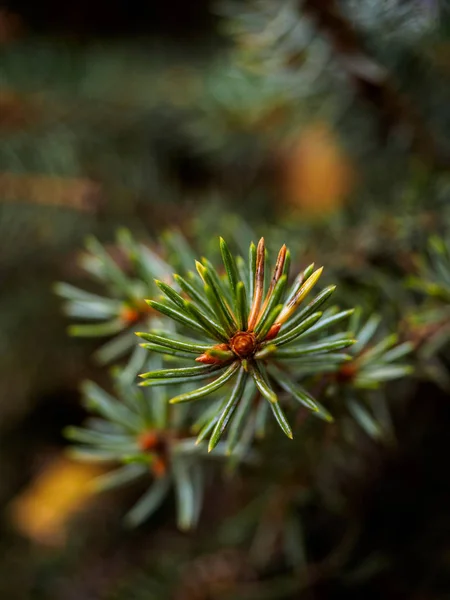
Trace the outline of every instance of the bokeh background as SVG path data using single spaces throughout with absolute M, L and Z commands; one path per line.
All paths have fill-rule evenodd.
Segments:
M 55 0 L 15 1 L 0 8 L 0 529 L 0 596 L 6 600 L 101 600 L 259 598 L 384 598 L 422 600 L 450 598 L 450 486 L 448 475 L 450 411 L 445 343 L 442 355 L 413 384 L 405 383 L 391 394 L 396 444 L 387 446 L 364 438 L 354 450 L 356 465 L 335 473 L 346 509 L 308 507 L 307 564 L 294 586 L 279 577 L 287 571 L 276 552 L 269 549 L 261 561 L 248 560 L 249 536 L 244 522 L 224 519 L 244 486 L 244 476 L 223 496 L 220 489 L 211 488 L 203 522 L 195 534 L 180 534 L 174 525 L 173 508 L 169 503 L 149 523 L 135 531 L 124 530 L 120 519 L 136 489 L 91 498 L 84 489 L 99 468 L 73 463 L 64 456 L 63 427 L 84 420 L 78 389 L 83 378 L 106 382 L 105 372 L 90 359 L 98 342 L 68 337 L 60 302 L 51 289 L 56 280 L 84 283 L 77 258 L 88 233 L 111 245 L 118 227 L 126 226 L 138 237 L 156 239 L 166 228 L 180 228 L 203 251 L 217 234 L 232 230 L 245 239 L 247 226 L 276 244 L 286 240 L 303 265 L 316 256 L 333 269 L 344 298 L 355 298 L 369 310 L 381 311 L 393 330 L 404 328 L 412 304 L 403 284 L 432 233 L 445 236 L 449 225 L 450 111 L 450 5 L 444 0 L 321 0 L 253 2 L 128 2 L 124 0 L 66 3 Z M 317 567 L 335 546 L 325 568 Z

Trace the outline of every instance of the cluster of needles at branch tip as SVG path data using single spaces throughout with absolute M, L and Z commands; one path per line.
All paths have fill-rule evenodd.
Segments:
M 214 448 L 233 416 L 239 404 L 259 405 L 267 400 L 275 418 L 283 431 L 289 438 L 293 437 L 292 430 L 280 405 L 278 395 L 280 391 L 286 392 L 300 403 L 326 420 L 332 420 L 332 416 L 292 379 L 292 362 L 315 354 L 321 358 L 329 352 L 330 361 L 343 362 L 350 357 L 338 352 L 354 343 L 352 336 L 347 332 L 307 344 L 296 345 L 299 336 L 315 333 L 348 317 L 352 311 L 344 311 L 320 324 L 322 312 L 318 310 L 334 291 L 335 286 L 329 286 L 321 292 L 303 309 L 299 310 L 300 305 L 320 278 L 323 268 L 314 270 L 314 263 L 300 273 L 288 290 L 288 276 L 291 254 L 284 244 L 280 250 L 270 281 L 267 275 L 267 254 L 263 237 L 257 246 L 250 244 L 248 266 L 241 257 L 233 257 L 225 241 L 220 238 L 220 249 L 226 272 L 222 277 L 206 258 L 196 262 L 197 275 L 191 271 L 186 277 L 174 275 L 178 290 L 161 281 L 155 282 L 164 295 L 161 301 L 147 300 L 150 307 L 203 337 L 201 341 L 161 331 L 136 334 L 147 341 L 142 346 L 150 351 L 185 359 L 192 358 L 199 366 L 163 369 L 142 374 L 143 386 L 186 384 L 218 376 L 205 385 L 171 398 L 170 403 L 191 401 L 210 395 L 234 380 L 217 413 L 199 434 L 199 441 L 210 434 L 209 449 Z

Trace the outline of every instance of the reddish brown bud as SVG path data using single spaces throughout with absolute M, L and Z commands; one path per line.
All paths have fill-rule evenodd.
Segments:
M 281 327 L 281 323 L 275 323 L 269 330 L 269 331 L 264 339 L 266 341 L 268 341 L 274 339 L 278 334 Z
M 231 348 L 234 353 L 241 358 L 247 358 L 254 354 L 256 350 L 256 339 L 255 335 L 251 332 L 237 332 L 231 340 L 230 345 Z
M 214 356 L 214 355 L 209 353 L 212 351 L 218 351 L 218 355 L 221 352 L 230 354 L 230 348 L 227 344 L 223 343 L 214 346 L 209 350 L 208 350 L 200 356 L 195 359 L 198 362 L 205 364 L 220 364 L 224 362 L 230 358 L 225 354 L 222 359 L 219 355 Z
M 207 364 L 211 365 L 216 364 L 220 364 L 224 361 L 216 357 L 210 356 L 206 351 L 205 353 L 195 359 L 196 362 L 199 362 L 203 364 Z

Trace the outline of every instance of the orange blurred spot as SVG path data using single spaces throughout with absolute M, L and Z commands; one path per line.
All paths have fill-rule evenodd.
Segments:
M 127 324 L 132 324 L 138 321 L 139 320 L 141 315 L 139 311 L 127 305 L 125 305 L 122 309 L 120 313 L 120 317 L 121 321 Z
M 40 204 L 48 206 L 62 206 L 81 211 L 94 212 L 99 209 L 103 201 L 99 184 L 87 179 L 69 178 L 36 174 L 18 174 L 6 172 L 0 172 L 0 201 L 7 202 L 23 202 L 29 204 Z M 6 101 L 0 92 L 0 113 Z M 5 124 L 0 116 L 0 131 Z M 12 118 L 6 117 L 11 124 Z
M 350 161 L 339 145 L 332 131 L 324 123 L 316 123 L 303 131 L 288 156 L 285 165 L 283 185 L 287 202 L 295 208 L 312 215 L 317 215 L 329 213 L 341 207 L 353 185 L 353 170 Z
M 126 303 L 121 309 L 119 317 L 125 324 L 130 325 L 135 323 L 145 316 L 151 313 L 154 310 L 143 300 L 140 302 L 136 302 L 132 305 Z
M 100 466 L 75 462 L 65 458 L 59 457 L 47 466 L 30 484 L 24 491 L 13 500 L 10 509 L 11 518 L 16 528 L 25 536 L 38 543 L 60 546 L 65 543 L 69 521 L 77 512 L 88 504 L 92 497 L 92 489 L 91 485 L 94 478 L 105 472 Z
M 156 448 L 159 443 L 159 437 L 157 433 L 153 431 L 146 431 L 139 436 L 138 442 L 139 446 L 142 451 L 147 451 Z
M 156 456 L 153 461 L 151 467 L 153 473 L 156 478 L 158 478 L 162 477 L 166 474 L 167 470 L 167 466 L 165 460 L 161 457 Z
M 336 379 L 341 383 L 345 383 L 349 382 L 356 376 L 358 368 L 354 361 L 348 363 L 341 366 L 336 375 Z

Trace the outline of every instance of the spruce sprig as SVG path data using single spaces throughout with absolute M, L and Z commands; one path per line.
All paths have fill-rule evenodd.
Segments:
M 69 454 L 75 459 L 91 462 L 101 462 L 117 466 L 93 481 L 94 490 L 100 492 L 131 484 L 138 481 L 147 482 L 147 489 L 125 517 L 125 523 L 131 527 L 139 525 L 156 511 L 173 489 L 177 502 L 177 519 L 179 528 L 185 530 L 195 527 L 201 512 L 206 474 L 205 449 L 197 445 L 189 433 L 189 419 L 186 411 L 175 411 L 168 404 L 164 393 L 156 395 L 155 390 L 140 389 L 122 379 L 123 370 L 119 369 L 114 380 L 114 390 L 112 394 L 90 381 L 85 381 L 82 386 L 84 405 L 92 415 L 82 427 L 66 427 L 65 436 L 77 445 L 70 447 Z M 161 358 L 154 354 L 152 361 L 161 362 Z M 219 448 L 218 458 L 225 455 L 225 447 L 221 453 Z
M 91 236 L 86 242 L 85 251 L 79 258 L 79 265 L 98 286 L 100 292 L 89 291 L 61 281 L 54 285 L 54 290 L 57 295 L 65 300 L 63 307 L 65 314 L 78 322 L 69 325 L 68 332 L 72 337 L 109 338 L 95 353 L 94 358 L 99 364 L 108 364 L 132 353 L 135 348 L 134 330 L 141 327 L 143 322 L 151 321 L 155 314 L 145 302 L 143 298 L 153 284 L 154 277 L 167 278 L 170 274 L 170 269 L 163 259 L 147 245 L 137 242 L 128 230 L 122 228 L 118 233 L 113 253 L 95 238 Z
M 324 336 L 314 343 L 301 343 L 301 336 L 315 325 L 322 316 L 321 307 L 335 290 L 335 286 L 328 286 L 303 308 L 298 309 L 322 275 L 323 268 L 315 269 L 313 263 L 300 273 L 289 288 L 288 283 L 290 253 L 284 244 L 280 250 L 270 280 L 268 276 L 267 256 L 263 237 L 257 245 L 250 244 L 248 264 L 240 257 L 233 257 L 225 241 L 221 237 L 220 248 L 225 272 L 221 275 L 206 258 L 196 264 L 197 274 L 189 273 L 186 279 L 174 276 L 183 293 L 160 281 L 155 282 L 165 296 L 161 301 L 147 300 L 150 307 L 198 334 L 202 335 L 201 343 L 188 338 L 152 332 L 137 333 L 145 341 L 142 346 L 154 352 L 185 358 L 190 356 L 199 365 L 143 372 L 141 386 L 168 385 L 182 381 L 189 382 L 206 381 L 206 384 L 170 398 L 172 404 L 193 401 L 223 390 L 223 402 L 219 409 L 205 425 L 209 439 L 209 451 L 214 448 L 228 425 L 238 419 L 244 421 L 246 410 L 237 410 L 242 403 L 250 406 L 262 398 L 267 402 L 279 426 L 289 438 L 293 437 L 292 429 L 280 404 L 278 395 L 281 390 L 288 391 L 291 396 L 321 416 L 322 409 L 315 400 L 298 387 L 295 381 L 295 366 L 307 357 L 329 357 L 328 363 L 340 362 L 348 357 L 339 352 L 355 342 L 351 333 Z M 201 439 L 207 436 L 203 430 Z

